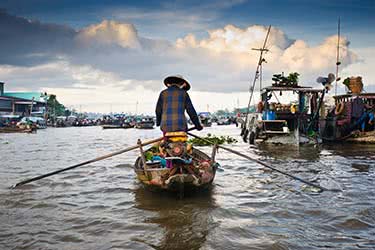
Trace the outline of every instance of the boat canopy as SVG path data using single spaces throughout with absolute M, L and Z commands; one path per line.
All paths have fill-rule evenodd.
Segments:
M 46 120 L 40 117 L 23 117 L 21 120 L 21 122 L 27 122 L 25 121 L 29 120 L 33 122 L 44 121 Z
M 211 113 L 209 112 L 199 112 L 198 115 L 201 116 L 211 116 Z
M 375 105 L 375 93 L 364 93 L 356 94 L 348 93 L 350 94 L 345 94 L 341 95 L 333 96 L 334 99 L 336 104 L 339 103 L 344 102 L 348 102 L 355 98 L 360 98 L 366 103 L 370 105 Z
M 0 118 L 20 118 L 20 115 L 0 115 Z
M 345 94 L 341 95 L 333 96 L 334 99 L 351 98 L 359 97 L 367 99 L 375 99 L 375 93 L 362 93 L 358 94 Z
M 289 87 L 273 86 L 269 86 L 261 89 L 262 92 L 280 91 L 288 91 L 303 92 L 307 92 L 311 93 L 316 92 L 321 92 L 325 89 L 314 89 L 311 87 L 297 86 L 293 87 Z

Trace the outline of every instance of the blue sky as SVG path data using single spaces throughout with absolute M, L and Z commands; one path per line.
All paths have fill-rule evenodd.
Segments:
M 273 73 L 298 71 L 301 75 L 301 81 L 318 88 L 315 78 L 335 71 L 337 20 L 341 17 L 341 59 L 340 77 L 362 75 L 368 91 L 375 90 L 375 74 L 373 70 L 375 62 L 375 17 L 375 0 L 360 1 L 338 0 L 319 1 L 315 0 L 266 0 L 172 1 L 68 0 L 64 1 L 50 0 L 0 0 L 0 38 L 0 64 L 0 80 L 5 82 L 9 90 L 23 91 L 36 90 L 54 92 L 68 105 L 86 105 L 88 111 L 101 111 L 102 104 L 117 102 L 119 108 L 138 101 L 140 110 L 151 113 L 159 91 L 163 88 L 162 79 L 168 74 L 182 74 L 192 81 L 191 95 L 196 97 L 198 109 L 204 111 L 208 104 L 215 109 L 233 107 L 238 100 L 242 106 L 247 104 L 249 87 L 256 65 L 258 54 L 250 49 L 262 44 L 268 25 L 273 27 L 269 44 L 270 52 L 265 56 L 268 62 L 264 69 L 264 79 L 270 79 Z M 340 85 L 340 91 L 345 91 L 344 87 Z
M 375 41 L 375 34 L 371 31 L 375 24 L 375 0 L 356 1 L 352 0 L 259 0 L 215 1 L 154 1 L 88 0 L 79 1 L 69 0 L 62 1 L 40 0 L 11 0 L 7 1 L 1 0 L 0 7 L 7 9 L 9 13 L 35 19 L 46 22 L 65 24 L 77 28 L 81 28 L 90 24 L 98 22 L 104 19 L 112 18 L 123 21 L 135 23 L 141 34 L 147 34 L 154 37 L 160 37 L 159 30 L 163 31 L 163 38 L 166 34 L 169 39 L 174 39 L 188 32 L 194 32 L 201 36 L 205 36 L 205 28 L 215 29 L 229 23 L 244 27 L 253 24 L 271 25 L 281 28 L 291 36 L 306 39 L 313 43 L 319 41 L 322 37 L 334 34 L 336 30 L 338 16 L 342 18 L 342 31 L 344 35 L 351 36 L 355 47 L 365 46 L 371 44 Z M 195 15 L 197 19 L 197 26 L 177 28 L 169 23 L 173 20 L 184 20 L 184 16 Z M 168 31 L 160 28 L 159 24 L 164 24 L 172 27 Z M 168 13 L 176 12 L 179 16 L 169 17 Z M 126 15 L 131 12 L 134 15 Z M 361 36 L 360 40 L 357 36 Z

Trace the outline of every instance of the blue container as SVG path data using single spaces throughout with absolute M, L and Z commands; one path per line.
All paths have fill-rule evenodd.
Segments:
M 266 112 L 266 120 L 275 120 L 276 118 L 276 116 L 275 111 L 269 111 L 271 110 L 267 111 Z

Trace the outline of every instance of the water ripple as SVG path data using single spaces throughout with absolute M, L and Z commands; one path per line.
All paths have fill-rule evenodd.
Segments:
M 319 147 L 285 147 L 270 145 L 255 147 L 239 142 L 233 148 L 276 167 L 281 170 L 308 180 L 328 188 L 335 188 L 343 191 L 316 193 L 304 184 L 249 161 L 221 150 L 217 156 L 220 166 L 213 186 L 210 190 L 180 199 L 168 193 L 155 193 L 144 189 L 136 180 L 131 166 L 139 152 L 134 151 L 22 186 L 14 190 L 8 188 L 19 181 L 65 167 L 134 145 L 138 138 L 145 140 L 161 136 L 158 130 L 137 130 L 105 131 L 98 127 L 84 128 L 50 128 L 32 135 L 6 134 L 0 138 L 0 249 L 142 249 L 267 249 L 274 250 L 297 249 L 375 249 L 375 190 L 372 186 L 375 182 L 375 146 L 365 145 L 358 154 L 358 146 L 342 145 Z M 238 136 L 239 130 L 233 126 L 210 127 L 195 133 Z M 205 152 L 210 153 L 210 148 L 202 148 Z M 28 149 L 18 150 L 27 144 Z

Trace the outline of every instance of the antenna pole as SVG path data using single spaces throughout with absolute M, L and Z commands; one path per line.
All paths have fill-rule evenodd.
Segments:
M 253 95 L 256 81 L 259 78 L 260 72 L 261 67 L 264 60 L 263 59 L 263 54 L 269 50 L 266 48 L 267 41 L 270 33 L 271 27 L 271 25 L 269 25 L 265 39 L 263 45 L 261 49 L 252 49 L 260 51 L 260 54 L 257 67 L 256 69 L 255 76 L 253 82 L 251 87 L 250 85 L 250 90 L 251 94 L 249 100 L 247 108 L 243 131 L 241 131 L 241 135 L 244 133 L 248 119 L 249 110 L 250 108 Z
M 339 65 L 342 63 L 339 61 L 340 57 L 339 53 L 340 51 L 340 18 L 339 16 L 338 23 L 338 32 L 337 49 L 336 67 L 336 71 L 335 88 L 335 95 L 337 95 L 337 83 L 340 79 L 338 75 L 339 67 Z

